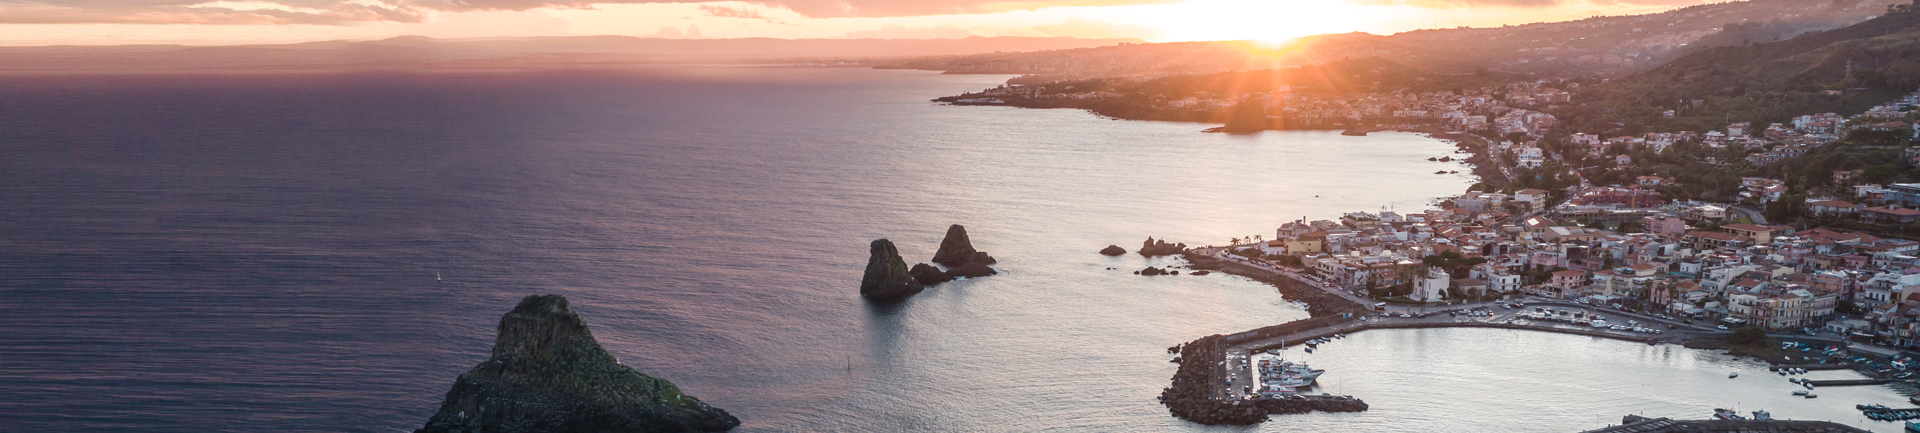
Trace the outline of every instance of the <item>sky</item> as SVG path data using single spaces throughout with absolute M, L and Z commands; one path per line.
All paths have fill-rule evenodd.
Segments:
M 590 35 L 620 35 L 675 38 L 956 38 L 974 36 L 1066 36 L 1088 38 L 1135 38 L 1155 42 L 1206 40 L 1278 40 L 1307 35 L 1360 31 L 1381 34 L 1436 27 L 1483 27 L 1580 19 L 1592 16 L 1650 13 L 1709 2 L 1705 0 L 792 0 L 681 2 L 654 0 L 0 0 L 0 45 L 111 44 L 161 43 L 206 45 L 376 39 L 407 35 L 453 38 Z

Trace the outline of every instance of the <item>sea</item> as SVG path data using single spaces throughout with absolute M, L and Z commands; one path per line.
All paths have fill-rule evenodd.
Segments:
M 1279 416 L 1253 427 L 1207 427 L 1173 418 L 1155 399 L 1174 371 L 1166 348 L 1183 342 L 1308 317 L 1270 286 L 1226 274 L 1143 277 L 1131 272 L 1149 266 L 1180 266 L 1178 259 L 1099 255 L 1108 244 L 1134 250 L 1149 237 L 1201 246 L 1272 233 L 1282 223 L 1359 211 L 1419 212 L 1476 182 L 1465 165 L 1428 159 L 1457 155 L 1454 145 L 1417 134 L 1386 132 L 1355 138 L 1324 130 L 1213 135 L 1203 124 L 1115 120 L 1080 111 L 941 105 L 929 99 L 995 86 L 1010 77 L 873 69 L 698 65 L 577 70 L 22 76 L 0 79 L 0 432 L 408 432 L 425 424 L 457 376 L 488 357 L 499 317 L 527 294 L 565 294 L 613 355 L 741 418 L 740 432 L 1322 431 L 1367 432 L 1581 431 L 1616 424 L 1627 414 L 1698 419 L 1721 407 L 1898 432 L 1899 425 L 1864 420 L 1852 405 L 1906 400 L 1880 386 L 1821 388 L 1813 401 L 1788 395 L 1796 388 L 1757 363 L 1710 351 L 1505 329 L 1370 330 L 1290 357 L 1326 369 L 1320 391 L 1357 396 L 1373 405 L 1368 412 Z M 1000 275 L 941 284 L 900 303 L 871 303 L 857 294 L 870 240 L 892 239 L 909 263 L 927 262 L 950 224 L 965 225 L 976 247 L 997 257 Z

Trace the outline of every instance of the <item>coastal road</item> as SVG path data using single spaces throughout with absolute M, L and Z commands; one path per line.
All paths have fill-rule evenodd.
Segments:
M 1442 313 L 1482 308 L 1500 309 L 1503 304 L 1518 302 L 1530 304 L 1550 305 L 1563 308 L 1586 309 L 1627 316 L 1634 320 L 1661 325 L 1671 324 L 1677 327 L 1703 332 L 1725 332 L 1708 325 L 1690 324 L 1677 320 L 1664 319 L 1643 314 L 1556 299 L 1528 296 L 1515 300 L 1498 300 L 1473 303 L 1417 305 L 1389 304 L 1384 312 L 1395 314 L 1404 313 L 1409 314 Z M 1266 274 L 1288 277 L 1303 285 L 1313 287 L 1348 300 L 1369 309 L 1380 301 L 1357 294 L 1337 284 L 1317 282 L 1300 273 L 1281 267 L 1268 265 L 1228 254 L 1225 247 L 1206 247 L 1195 250 L 1199 254 L 1241 265 Z

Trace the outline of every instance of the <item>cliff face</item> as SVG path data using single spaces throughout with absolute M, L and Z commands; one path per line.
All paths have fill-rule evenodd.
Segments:
M 910 274 L 910 270 L 898 253 L 896 248 L 888 239 L 878 239 L 870 242 L 870 258 L 861 285 L 862 296 L 879 299 L 896 298 L 907 296 L 921 292 L 925 287 Z
M 641 373 L 621 364 L 595 340 L 582 317 L 570 307 L 564 297 L 557 295 L 528 296 L 501 319 L 492 357 L 458 377 L 438 412 L 417 433 L 468 432 L 476 433 L 549 432 L 704 432 L 725 431 L 739 425 L 738 419 L 685 394 L 668 381 Z

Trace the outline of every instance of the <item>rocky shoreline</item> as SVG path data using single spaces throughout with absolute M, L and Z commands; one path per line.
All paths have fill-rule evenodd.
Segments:
M 1179 354 L 1182 361 L 1174 376 L 1170 387 L 1163 389 L 1159 399 L 1173 415 L 1181 419 L 1205 425 L 1251 425 L 1263 422 L 1271 415 L 1308 413 L 1313 411 L 1332 412 L 1356 412 L 1368 410 L 1368 406 L 1364 401 L 1346 396 L 1299 396 L 1277 399 L 1234 400 L 1212 395 L 1212 384 L 1225 380 L 1217 375 L 1223 370 L 1217 365 L 1224 360 L 1224 341 L 1221 335 L 1212 335 L 1180 346 Z
M 1311 287 L 1306 287 L 1297 281 L 1282 276 L 1266 275 L 1254 271 L 1244 265 L 1231 263 L 1201 254 L 1187 253 L 1183 255 L 1189 264 L 1189 269 L 1221 272 L 1256 280 L 1276 287 L 1285 299 L 1305 304 L 1311 317 L 1319 317 L 1349 313 L 1363 313 L 1367 311 L 1365 306 L 1353 302 L 1345 298 Z

